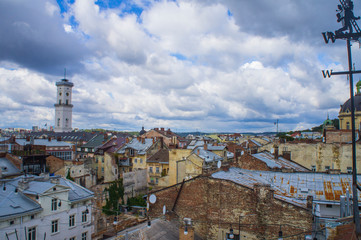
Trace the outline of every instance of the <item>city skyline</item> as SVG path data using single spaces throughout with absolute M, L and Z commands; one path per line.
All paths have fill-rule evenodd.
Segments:
M 66 68 L 66 78 L 73 82 L 73 127 L 82 129 L 99 128 L 130 131 L 138 131 L 143 126 L 147 129 L 158 127 L 170 128 L 175 131 L 228 132 L 276 132 L 274 122 L 279 119 L 279 131 L 300 130 L 320 125 L 327 117 L 336 118 L 341 105 L 350 97 L 346 76 L 334 76 L 329 79 L 324 79 L 320 70 L 331 69 L 338 71 L 347 70 L 346 42 L 338 40 L 333 44 L 325 44 L 320 32 L 335 31 L 341 27 L 336 18 L 337 0 L 327 1 L 279 1 L 275 4 L 268 1 L 207 0 L 153 1 L 140 0 L 128 1 L 98 1 L 78 0 L 72 1 L 6 0 L 0 2 L 0 49 L 0 112 L 2 116 L 0 127 L 19 127 L 30 128 L 34 125 L 54 125 L 56 96 L 56 82 L 62 79 Z M 360 68 L 360 50 L 355 43 L 352 52 L 356 70 Z M 360 16 L 361 3 L 355 2 L 355 15 Z M 361 78 L 357 75 L 353 78 L 355 83 Z

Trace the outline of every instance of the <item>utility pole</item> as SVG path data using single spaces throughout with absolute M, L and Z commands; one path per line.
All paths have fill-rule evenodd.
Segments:
M 353 13 L 353 8 L 354 6 L 352 0 L 339 0 L 340 4 L 338 6 L 337 15 L 337 22 L 342 22 L 343 27 L 339 29 L 334 32 L 327 32 L 322 33 L 324 40 L 326 44 L 331 40 L 333 44 L 336 39 L 342 39 L 346 40 L 347 45 L 348 61 L 348 71 L 340 72 L 334 72 L 331 70 L 324 70 L 322 71 L 324 79 L 333 75 L 342 75 L 347 74 L 349 77 L 350 92 L 351 108 L 351 116 L 352 138 L 352 156 L 353 172 L 352 181 L 353 203 L 353 219 L 355 226 L 355 232 L 357 237 L 360 238 L 361 236 L 360 219 L 358 205 L 358 190 L 361 190 L 361 188 L 357 182 L 356 148 L 355 129 L 355 115 L 353 83 L 353 74 L 361 73 L 361 70 L 356 71 L 352 68 L 351 45 L 351 41 L 356 41 L 360 42 L 359 38 L 361 37 L 361 31 L 359 27 L 356 22 L 361 17 L 355 17 Z

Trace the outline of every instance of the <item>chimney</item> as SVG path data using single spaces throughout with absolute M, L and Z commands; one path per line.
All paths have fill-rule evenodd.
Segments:
M 180 226 L 179 231 L 179 240 L 194 240 L 194 229 L 191 223 L 191 219 L 187 218 L 184 218 L 184 223 Z
M 153 145 L 155 142 L 155 140 L 153 136 L 152 139 Z
M 48 137 L 48 141 L 51 142 L 51 137 Z
M 204 150 L 207 151 L 208 149 L 207 143 L 205 141 L 204 143 Z
M 164 128 L 161 128 L 161 131 L 164 131 Z
M 26 139 L 27 142 L 31 141 L 30 140 L 30 136 L 27 136 Z
M 158 131 L 160 129 L 158 128 L 154 128 L 154 130 Z
M 279 150 L 277 145 L 274 145 L 274 158 L 277 160 L 279 156 L 279 151 L 277 150 Z
M 307 195 L 307 208 L 312 210 L 313 202 L 313 196 L 309 195 L 308 197 Z
M 160 148 L 163 149 L 164 147 L 163 137 L 159 137 L 160 141 Z
M 142 144 L 145 144 L 145 138 L 141 138 Z
M 126 143 L 129 143 L 129 139 L 130 138 L 126 137 Z
M 201 154 L 200 153 L 199 147 L 197 150 L 197 155 Z
M 140 143 L 141 141 L 141 139 L 138 135 L 137 139 Z

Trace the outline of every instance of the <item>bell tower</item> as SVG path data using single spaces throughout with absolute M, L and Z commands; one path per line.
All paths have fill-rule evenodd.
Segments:
M 72 110 L 73 106 L 71 101 L 72 99 L 72 87 L 75 85 L 67 79 L 65 78 L 60 81 L 56 82 L 57 90 L 57 101 L 55 105 L 54 103 L 55 109 L 55 124 L 54 131 L 57 132 L 68 132 L 72 131 Z

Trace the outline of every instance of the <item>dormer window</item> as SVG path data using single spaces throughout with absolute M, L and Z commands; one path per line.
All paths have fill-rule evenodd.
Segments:
M 51 205 L 51 209 L 52 211 L 56 211 L 58 206 L 58 202 L 56 198 L 53 198 L 52 201 Z

